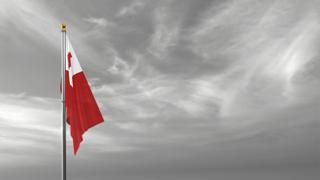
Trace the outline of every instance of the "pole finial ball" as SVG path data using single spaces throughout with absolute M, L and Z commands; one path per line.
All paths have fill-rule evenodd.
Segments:
M 66 32 L 66 24 L 61 24 L 61 30 L 62 32 Z

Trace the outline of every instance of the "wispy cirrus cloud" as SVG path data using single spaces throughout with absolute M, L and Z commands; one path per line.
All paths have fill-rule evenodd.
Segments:
M 212 62 L 212 57 L 217 61 L 225 60 L 226 66 L 224 66 L 220 75 L 207 75 L 207 83 L 210 78 L 214 89 L 221 89 L 223 93 L 217 96 L 223 99 L 222 114 L 234 113 L 245 107 L 249 109 L 264 106 L 276 106 L 280 104 L 283 105 L 296 98 L 290 94 L 295 91 L 297 84 L 294 84 L 294 80 L 305 68 L 303 67 L 319 55 L 311 48 L 319 41 L 316 37 L 319 32 L 319 27 L 314 12 L 310 11 L 302 11 L 295 16 L 299 19 L 290 23 L 281 21 L 285 18 L 291 18 L 292 12 L 297 6 L 290 6 L 285 10 L 282 9 L 282 2 L 254 3 L 250 1 L 243 3 L 226 3 L 225 7 L 213 15 L 211 11 L 204 13 L 207 17 L 194 29 L 192 39 L 195 52 L 205 59 L 208 64 Z M 245 7 L 249 4 L 256 7 L 247 11 Z M 270 99 L 270 94 L 278 99 Z M 218 81 L 220 81 L 224 84 L 222 87 Z M 232 18 L 236 14 L 238 18 Z M 229 78 L 234 76 L 234 80 Z M 247 104 L 243 107 L 241 104 Z M 278 13 L 277 17 L 273 16 Z
M 99 27 L 103 27 L 112 26 L 113 24 L 113 23 L 109 21 L 104 18 L 100 18 L 88 17 L 90 18 L 85 18 L 84 20 L 95 25 Z
M 58 35 L 59 29 L 58 31 L 59 20 L 52 14 L 46 10 L 47 8 L 42 4 L 38 3 L 34 1 L 24 1 L 20 0 L 10 1 L 5 1 L 0 1 L 2 5 L 0 9 L 0 19 L 2 19 L 0 25 L 4 28 L 8 28 L 10 29 L 12 25 L 21 27 L 19 30 L 27 35 L 31 35 L 36 34 L 40 37 L 50 42 L 50 44 L 58 44 L 56 40 L 60 37 Z
M 132 3 L 126 6 L 122 7 L 116 15 L 118 17 L 130 16 L 135 14 L 145 6 L 145 3 L 142 1 L 133 1 Z
M 0 126 L 2 130 L 0 134 L 0 140 L 1 144 L 0 152 L 6 154 L 7 159 L 0 162 L 12 166 L 17 166 L 16 162 L 24 159 L 28 162 L 41 163 L 41 158 L 34 158 L 35 154 L 42 155 L 48 153 L 53 156 L 58 148 L 57 144 L 58 144 L 60 135 L 59 126 L 60 124 L 59 101 L 51 98 L 29 97 L 23 94 L 1 94 L 0 97 L 1 101 L 0 106 L 1 111 L 0 116 L 1 121 Z M 21 163 L 19 164 L 23 166 L 27 164 Z

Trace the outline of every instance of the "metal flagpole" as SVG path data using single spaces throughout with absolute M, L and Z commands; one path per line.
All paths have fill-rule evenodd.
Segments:
M 62 81 L 61 86 L 62 90 L 61 94 L 62 110 L 62 180 L 66 180 L 66 116 L 65 97 L 65 78 L 66 58 L 66 24 L 61 24 L 61 73 Z

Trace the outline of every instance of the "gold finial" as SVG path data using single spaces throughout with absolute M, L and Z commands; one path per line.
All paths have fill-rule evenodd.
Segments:
M 62 22 L 61 26 L 61 30 L 62 32 L 66 32 L 66 24 L 63 24 Z

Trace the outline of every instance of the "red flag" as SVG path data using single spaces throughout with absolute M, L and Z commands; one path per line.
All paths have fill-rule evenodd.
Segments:
M 72 138 L 73 138 L 74 154 L 76 154 L 80 144 L 83 140 L 82 136 L 88 129 L 104 121 L 101 113 L 96 102 L 89 85 L 87 81 L 84 73 L 80 65 L 77 57 L 67 36 L 66 47 L 66 68 L 65 91 L 66 97 L 65 101 L 67 122 L 70 126 L 70 130 Z

